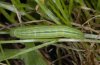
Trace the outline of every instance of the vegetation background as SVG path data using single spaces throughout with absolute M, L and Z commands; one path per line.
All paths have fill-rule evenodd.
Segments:
M 100 0 L 0 0 L 0 31 L 7 31 L 11 29 L 13 27 L 17 27 L 25 25 L 65 25 L 71 27 L 76 28 L 80 30 L 84 33 L 95 34 L 99 35 L 100 31 L 100 14 Z M 100 44 L 96 43 L 86 42 L 79 42 L 81 43 L 73 42 L 59 42 L 55 44 L 51 44 L 56 42 L 46 42 L 40 43 L 42 42 L 37 43 L 33 42 L 23 43 L 17 43 L 19 39 L 17 38 L 12 37 L 7 34 L 0 32 L 1 36 L 0 34 L 0 44 L 3 40 L 5 43 L 1 44 L 0 45 L 0 65 L 5 65 L 3 64 L 12 65 L 100 65 Z M 14 40 L 11 44 L 11 42 L 8 42 L 11 41 Z M 93 38 L 92 40 L 94 40 Z M 9 41 L 7 41 L 8 39 Z M 12 44 L 13 43 L 15 44 Z

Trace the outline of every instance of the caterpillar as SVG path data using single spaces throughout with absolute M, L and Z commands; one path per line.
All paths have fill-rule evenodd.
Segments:
M 58 26 L 54 25 L 49 26 L 43 25 L 39 26 L 25 26 L 13 28 L 9 31 L 9 34 L 14 37 L 25 39 L 40 39 L 55 38 L 80 38 L 80 39 L 84 38 L 84 35 L 80 30 L 72 28 L 72 27 L 65 26 L 61 25 L 56 25 Z

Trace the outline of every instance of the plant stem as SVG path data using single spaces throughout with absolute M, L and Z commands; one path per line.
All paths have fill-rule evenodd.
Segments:
M 100 43 L 100 40 L 88 39 L 71 39 L 64 38 L 60 39 L 56 40 L 58 39 L 33 39 L 21 40 L 10 40 L 6 41 L 8 40 L 2 41 L 0 41 L 0 44 L 11 43 L 17 43 L 30 42 L 49 42 L 47 41 L 57 40 L 57 42 L 89 42 Z
M 0 34 L 10 34 L 8 32 L 4 31 L 0 31 Z

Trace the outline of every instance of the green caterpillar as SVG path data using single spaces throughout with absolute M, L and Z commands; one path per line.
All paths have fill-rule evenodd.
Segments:
M 59 26 L 61 25 L 56 26 L 52 25 L 51 26 L 47 26 L 43 25 L 45 26 L 28 26 L 18 27 L 11 29 L 9 33 L 10 33 L 10 35 L 18 38 L 27 39 L 45 39 L 49 38 L 47 39 L 51 38 L 49 39 L 54 38 L 80 38 L 80 39 L 84 38 L 84 36 L 82 32 L 76 29 L 66 26 Z

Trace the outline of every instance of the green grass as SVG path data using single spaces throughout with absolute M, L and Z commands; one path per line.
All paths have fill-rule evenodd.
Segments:
M 26 0 L 26 3 L 21 3 L 20 0 L 11 0 L 12 4 L 7 2 L 5 2 L 2 0 L 0 2 L 0 16 L 1 14 L 5 17 L 1 17 L 4 18 L 0 20 L 0 28 L 6 27 L 1 31 L 0 35 L 1 34 L 5 34 L 8 32 L 4 32 L 2 31 L 7 31 L 12 28 L 15 24 L 15 27 L 17 27 L 25 25 L 65 25 L 70 27 L 77 28 L 83 32 L 84 33 L 88 33 L 93 35 L 95 34 L 100 35 L 96 32 L 100 32 L 100 26 L 96 26 L 100 24 L 99 12 L 100 8 L 100 1 L 98 0 L 68 0 L 33 0 Z M 68 64 L 62 60 L 64 59 L 73 64 L 74 65 L 99 65 L 100 59 L 100 44 L 98 44 L 100 41 L 98 41 L 94 39 L 88 39 L 93 41 L 95 42 L 82 42 L 82 40 L 81 39 L 79 43 L 75 42 L 57 42 L 57 40 L 51 41 L 49 42 L 45 41 L 45 42 L 41 40 L 42 42 L 42 44 L 38 45 L 33 42 L 34 40 L 33 40 L 26 39 L 28 40 L 26 44 L 25 41 L 26 40 L 20 40 L 23 42 L 21 43 L 25 45 L 25 48 L 21 49 L 3 49 L 1 44 L 0 46 L 0 61 L 6 60 L 7 64 L 10 65 L 10 64 L 7 59 L 15 59 L 13 58 L 22 59 L 25 63 L 27 65 L 33 65 L 31 64 L 38 65 L 48 65 L 54 63 L 58 63 L 57 65 L 61 65 Z M 56 61 L 54 58 L 54 61 L 48 60 L 47 59 L 45 56 L 45 55 L 49 57 L 50 60 L 52 58 L 46 53 L 47 51 L 42 49 L 47 49 L 49 45 L 52 45 L 56 47 L 55 51 Z M 4 41 L 1 43 L 13 43 L 20 42 L 15 39 L 9 36 L 8 37 L 10 38 L 7 38 L 0 36 L 0 41 Z M 45 53 L 41 53 L 41 51 L 37 49 L 41 49 Z M 82 27 L 75 25 L 77 24 L 82 25 Z M 86 27 L 92 29 L 88 29 L 87 31 Z M 9 26 L 13 26 L 10 29 L 9 27 Z M 37 19 L 38 16 L 41 19 Z M 76 23 L 74 26 L 73 23 Z M 59 43 L 57 44 L 53 44 L 56 43 Z M 39 41 L 37 40 L 35 40 L 35 41 Z M 36 13 L 38 14 L 33 14 Z M 51 51 L 53 50 L 48 50 Z M 31 40 L 32 42 L 30 42 Z M 70 60 L 69 58 L 70 56 Z M 80 64 L 79 62 L 80 60 Z M 57 64 L 53 64 L 55 65 Z M 42 20 L 44 21 L 41 21 Z M 4 22 L 6 23 L 3 23 Z M 27 24 L 24 24 L 25 23 Z M 8 40 L 10 41 L 7 41 Z

